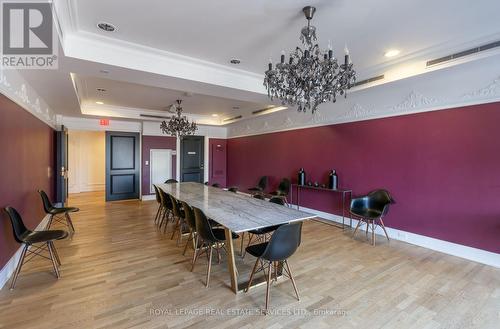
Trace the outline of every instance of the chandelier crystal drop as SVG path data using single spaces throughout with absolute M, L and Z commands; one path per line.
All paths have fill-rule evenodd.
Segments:
M 319 104 L 331 101 L 335 103 L 337 95 L 346 95 L 346 91 L 355 83 L 355 72 L 346 46 L 344 59 L 344 63 L 339 65 L 337 60 L 333 55 L 331 44 L 327 50 L 322 51 L 317 44 L 316 28 L 310 24 L 316 10 L 315 7 L 307 6 L 303 10 L 308 23 L 301 31 L 300 39 L 304 48 L 298 47 L 290 54 L 288 62 L 283 51 L 279 63 L 273 68 L 272 60 L 268 65 L 268 69 L 265 73 L 264 84 L 271 99 L 278 98 L 284 105 L 297 106 L 298 112 L 305 112 L 309 109 L 314 114 Z
M 176 114 L 171 117 L 169 121 L 163 121 L 160 126 L 162 133 L 170 135 L 176 137 L 181 138 L 188 135 L 192 135 L 197 131 L 197 125 L 194 121 L 190 123 L 186 116 L 182 116 L 182 110 L 181 104 L 182 100 L 177 100 L 176 110 Z

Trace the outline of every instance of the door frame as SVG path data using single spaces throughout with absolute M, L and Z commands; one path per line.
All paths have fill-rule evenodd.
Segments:
M 201 152 L 203 152 L 202 163 L 201 173 L 203 178 L 202 179 L 202 184 L 206 180 L 207 176 L 208 164 L 207 144 L 208 138 L 204 135 L 191 135 L 187 136 L 184 136 L 188 138 L 193 137 L 203 138 L 201 148 Z M 183 138 L 177 138 L 177 143 L 178 155 L 177 157 L 178 165 L 176 170 L 178 178 L 176 179 L 180 182 L 182 182 L 183 172 L 183 155 L 182 144 Z
M 141 200 L 142 198 L 142 137 L 142 133 L 140 132 L 123 131 L 113 130 L 106 130 L 105 133 L 106 134 L 105 141 L 106 145 L 105 154 L 106 161 L 105 170 L 105 201 L 116 201 L 108 198 L 108 192 L 111 187 L 108 173 L 110 169 L 109 167 L 111 163 L 111 152 L 108 152 L 109 145 L 108 140 L 108 135 L 113 133 L 120 134 L 124 136 L 132 136 L 137 137 L 137 143 L 135 146 L 135 151 L 137 155 L 136 164 L 138 167 L 138 176 L 137 180 L 138 188 L 138 194 L 136 199 Z
M 157 151 L 169 153 L 168 154 L 170 165 L 170 178 L 172 178 L 173 177 L 172 172 L 172 162 L 173 150 L 171 149 L 150 149 L 149 164 L 149 179 L 150 185 L 149 187 L 150 193 L 154 193 L 153 182 L 152 184 L 153 178 L 153 160 L 152 162 L 153 156 L 153 152 Z

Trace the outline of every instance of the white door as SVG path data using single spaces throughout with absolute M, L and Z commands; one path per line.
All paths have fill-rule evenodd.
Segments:
M 172 178 L 172 150 L 168 149 L 150 149 L 150 193 L 154 193 L 153 184 L 162 184 L 168 179 Z

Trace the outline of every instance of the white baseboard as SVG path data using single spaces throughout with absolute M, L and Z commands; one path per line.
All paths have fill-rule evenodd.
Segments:
M 386 226 L 387 233 L 391 239 L 398 240 L 433 250 L 470 260 L 495 267 L 500 269 L 500 254 L 487 251 L 450 242 L 421 235 L 392 228 Z M 314 214 L 324 219 L 338 223 L 342 223 L 342 216 L 328 213 L 300 206 L 300 210 Z M 381 227 L 377 227 L 375 233 L 385 237 L 384 233 Z M 357 225 L 358 221 L 354 219 L 352 221 L 354 227 Z M 345 222 L 348 226 L 349 222 L 349 217 L 345 217 Z
M 151 195 L 142 195 L 142 196 L 141 200 L 144 201 L 156 200 L 156 196 L 153 194 Z
M 20 247 L 16 252 L 5 265 L 0 272 L 0 289 L 2 289 L 5 284 L 6 283 L 7 283 L 9 279 L 15 270 L 16 267 L 21 255 L 23 247 Z M 47 214 L 37 226 L 34 231 L 42 230 L 45 228 L 48 223 L 49 217 Z

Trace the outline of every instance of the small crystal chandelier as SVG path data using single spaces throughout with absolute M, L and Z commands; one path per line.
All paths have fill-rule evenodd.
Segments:
M 177 105 L 175 106 L 176 110 L 176 115 L 173 115 L 168 122 L 163 121 L 160 126 L 161 129 L 164 134 L 168 134 L 172 136 L 181 138 L 187 135 L 193 135 L 197 129 L 197 125 L 194 121 L 190 123 L 186 116 L 182 116 L 182 110 L 181 104 L 182 100 L 176 100 Z
M 339 65 L 337 60 L 333 55 L 332 45 L 328 45 L 328 50 L 322 51 L 316 42 L 316 28 L 310 24 L 316 10 L 316 7 L 306 6 L 303 10 L 308 23 L 301 31 L 300 39 L 305 49 L 298 47 L 290 54 L 288 64 L 285 60 L 285 52 L 281 53 L 281 59 L 274 70 L 271 60 L 265 73 L 264 84 L 271 99 L 277 98 L 285 105 L 297 106 L 298 112 L 304 112 L 308 109 L 315 113 L 319 104 L 329 101 L 335 102 L 338 94 L 346 96 L 346 92 L 355 82 L 355 75 L 347 47 L 343 64 Z

